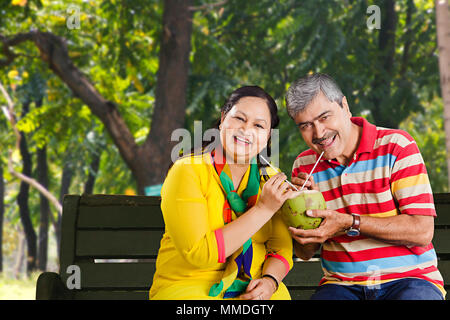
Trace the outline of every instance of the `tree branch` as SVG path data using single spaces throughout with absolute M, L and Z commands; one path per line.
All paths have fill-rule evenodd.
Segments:
M 27 176 L 14 170 L 12 158 L 12 151 L 8 149 L 8 169 L 11 174 L 17 178 L 27 183 L 36 189 L 50 201 L 56 208 L 61 215 L 62 213 L 62 207 L 58 200 L 47 189 L 34 179 Z M 16 148 L 18 151 L 20 140 L 20 134 L 16 126 L 14 107 L 12 100 L 2 84 L 0 82 L 0 90 L 4 96 L 8 103 L 8 108 L 3 108 L 4 112 L 6 110 L 5 115 L 7 112 L 7 117 L 13 129 L 16 136 Z
M 2 49 L 3 53 L 6 57 L 6 59 L 1 59 L 0 62 L 0 66 L 6 66 L 10 64 L 19 54 L 15 54 L 15 53 L 11 51 L 11 47 L 15 46 L 25 41 L 31 40 L 31 34 L 29 33 L 20 33 L 11 38 L 8 38 L 0 34 L 0 40 L 3 44 L 3 48 Z
M 25 41 L 33 41 L 40 51 L 40 57 L 54 72 L 74 93 L 78 97 L 89 107 L 93 114 L 97 116 L 103 123 L 119 150 L 123 158 L 130 168 L 134 167 L 133 163 L 136 159 L 136 155 L 138 151 L 138 147 L 133 136 L 114 103 L 104 98 L 96 89 L 79 69 L 73 65 L 72 61 L 69 56 L 66 44 L 64 39 L 51 33 L 34 30 L 28 33 L 20 33 L 10 38 L 0 35 L 0 40 L 3 44 L 3 51 L 7 59 L 0 62 L 0 66 L 11 62 L 17 55 L 11 51 L 11 47 L 15 46 Z

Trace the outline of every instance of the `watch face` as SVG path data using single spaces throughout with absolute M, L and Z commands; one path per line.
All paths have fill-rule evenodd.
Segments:
M 359 236 L 360 234 L 359 230 L 355 229 L 351 229 L 347 231 L 347 235 L 350 236 L 354 237 L 355 236 Z

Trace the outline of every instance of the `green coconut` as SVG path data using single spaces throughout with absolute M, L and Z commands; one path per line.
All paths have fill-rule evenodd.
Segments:
M 326 203 L 321 192 L 314 190 L 307 190 L 296 192 L 281 206 L 281 211 L 284 222 L 289 226 L 304 229 L 316 229 L 320 224 L 323 218 L 317 217 L 309 217 L 305 214 L 307 210 L 319 209 L 323 210 L 326 209 Z

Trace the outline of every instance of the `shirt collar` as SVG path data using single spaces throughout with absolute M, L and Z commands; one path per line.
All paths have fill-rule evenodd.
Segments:
M 377 132 L 376 126 L 368 122 L 365 118 L 359 117 L 352 117 L 351 120 L 353 123 L 363 128 L 361 137 L 359 145 L 356 152 L 358 154 L 366 152 L 372 152 L 374 145 L 376 140 Z
M 355 161 L 358 155 L 362 153 L 372 152 L 376 139 L 377 135 L 377 131 L 376 126 L 368 122 L 365 118 L 359 117 L 351 117 L 351 122 L 363 128 L 361 138 L 357 150 L 355 151 L 353 161 Z M 342 165 L 335 159 L 330 159 L 328 160 L 324 160 L 330 163 L 333 163 L 337 165 Z M 319 156 L 316 152 L 316 162 Z M 320 160 L 323 161 L 324 159 Z

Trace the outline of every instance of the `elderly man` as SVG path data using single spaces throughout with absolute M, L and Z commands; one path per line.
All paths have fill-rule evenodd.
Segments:
M 414 139 L 407 133 L 401 130 L 377 127 L 361 117 L 352 117 L 346 98 L 334 80 L 327 75 L 318 73 L 306 76 L 293 83 L 287 92 L 286 99 L 288 113 L 297 125 L 304 140 L 310 148 L 299 155 L 293 165 L 292 182 L 301 187 L 322 151 L 323 155 L 310 179 L 306 183 L 306 188 L 321 191 L 327 203 L 327 210 L 311 210 L 306 214 L 324 219 L 318 229 L 306 230 L 290 228 L 296 255 L 307 261 L 321 248 L 321 259 L 324 275 L 317 290 L 310 299 L 431 299 L 442 300 L 445 296 L 442 277 L 437 268 L 437 257 L 431 241 L 433 236 L 435 212 L 432 193 L 425 165 Z

